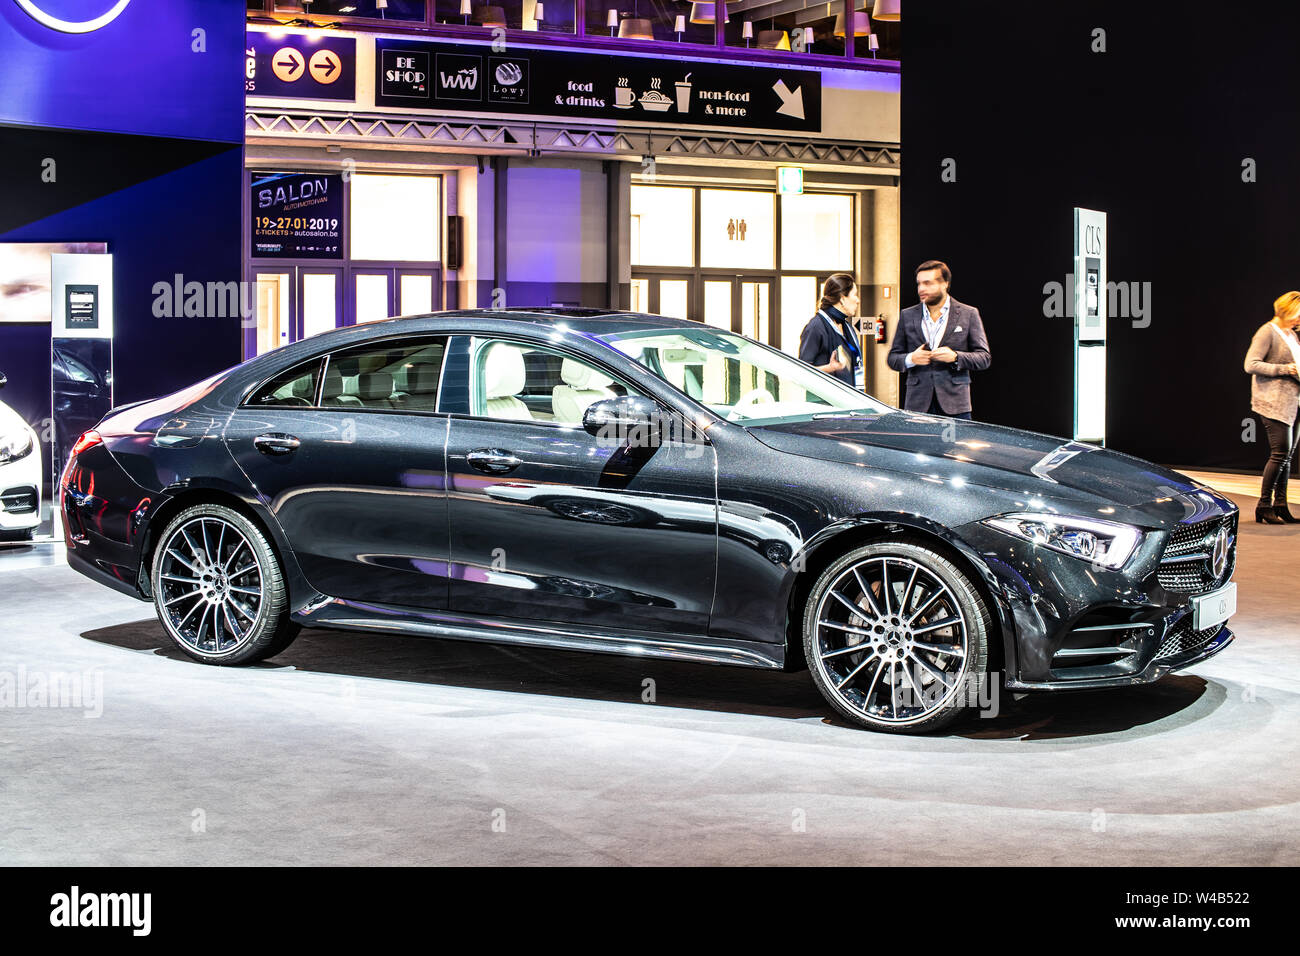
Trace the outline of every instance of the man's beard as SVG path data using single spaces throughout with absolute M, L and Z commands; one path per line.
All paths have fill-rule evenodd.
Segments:
M 922 299 L 923 303 L 929 306 L 937 305 L 943 301 L 944 293 L 940 292 L 927 296 L 923 296 Z

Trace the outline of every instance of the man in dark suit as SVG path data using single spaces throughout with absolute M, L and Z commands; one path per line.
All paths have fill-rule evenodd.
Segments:
M 979 311 L 950 297 L 947 292 L 952 275 L 947 265 L 938 260 L 928 260 L 916 269 L 918 292 L 921 302 L 902 311 L 888 358 L 889 367 L 906 374 L 905 410 L 971 419 L 970 372 L 989 368 L 991 356 Z

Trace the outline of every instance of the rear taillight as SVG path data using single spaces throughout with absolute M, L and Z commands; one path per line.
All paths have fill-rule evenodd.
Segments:
M 74 444 L 71 451 L 71 456 L 75 457 L 88 449 L 104 443 L 100 434 L 94 430 L 89 430 L 81 435 Z

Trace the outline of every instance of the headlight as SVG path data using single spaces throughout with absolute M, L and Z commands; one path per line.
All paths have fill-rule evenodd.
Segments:
M 986 520 L 984 524 L 1049 549 L 1088 561 L 1100 567 L 1115 569 L 1122 567 L 1135 550 L 1141 538 L 1141 532 L 1130 525 L 1081 517 L 1026 513 L 1000 515 Z
M 23 458 L 33 450 L 34 445 L 30 433 L 24 430 L 5 433 L 0 433 L 0 464 Z

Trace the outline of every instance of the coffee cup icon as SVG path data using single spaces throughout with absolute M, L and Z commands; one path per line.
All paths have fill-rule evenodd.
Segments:
M 615 99 L 614 104 L 616 108 L 629 109 L 634 106 L 636 98 L 635 92 L 627 85 L 628 82 L 626 78 L 620 78 L 617 86 L 615 90 Z
M 677 110 L 681 113 L 688 113 L 690 106 L 692 85 L 690 81 L 691 74 L 689 72 L 683 80 L 676 83 L 677 104 Z

